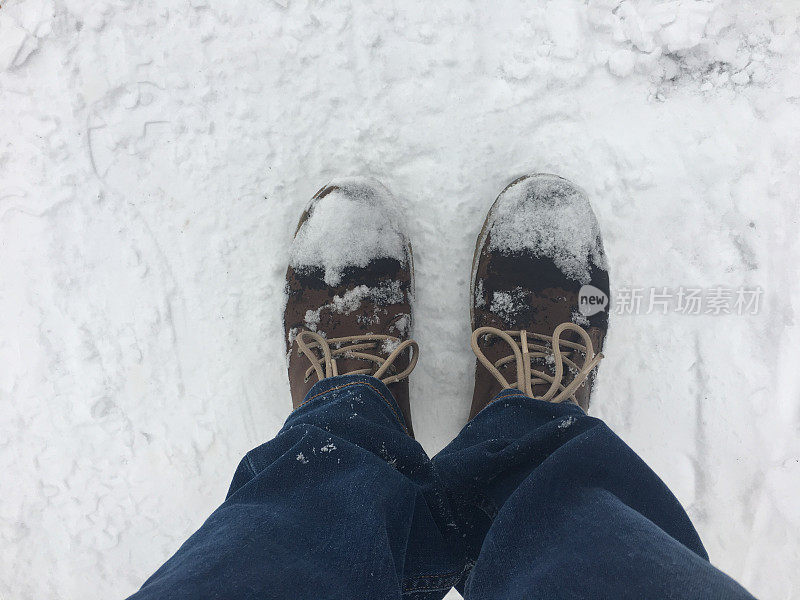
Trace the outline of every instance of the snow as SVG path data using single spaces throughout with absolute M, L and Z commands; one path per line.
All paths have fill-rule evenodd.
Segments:
M 558 423 L 557 428 L 560 429 L 565 429 L 569 427 L 575 422 L 575 418 L 571 416 L 568 416 Z
M 513 321 L 516 314 L 520 312 L 524 307 L 523 303 L 526 297 L 525 291 L 520 286 L 510 292 L 501 292 L 495 291 L 492 295 L 492 301 L 490 305 L 490 311 L 498 316 L 506 322 Z M 483 281 L 478 280 L 482 287 Z
M 318 327 L 321 317 L 321 312 L 324 307 L 321 307 L 315 310 L 308 309 L 304 316 L 304 324 L 307 329 L 314 332 L 317 332 Z M 290 329 L 289 343 L 292 343 L 297 333 Z
M 411 318 L 409 314 L 401 313 L 394 321 L 389 330 L 397 333 L 398 337 L 407 337 L 411 331 Z
M 395 202 L 390 192 L 381 184 L 373 179 L 358 177 L 331 180 L 330 185 L 337 187 L 313 203 L 314 215 L 301 225 L 290 251 L 290 264 L 298 271 L 311 267 L 324 268 L 324 281 L 330 285 L 336 285 L 341 281 L 342 269 L 349 266 L 364 267 L 374 258 L 394 258 L 404 263 L 406 259 L 405 240 L 402 233 L 403 229 L 395 209 Z
M 512 185 L 504 190 L 491 210 L 486 232 L 490 235 L 489 250 L 498 250 L 504 253 L 527 251 L 538 257 L 549 257 L 561 271 L 571 279 L 585 284 L 590 281 L 590 262 L 602 268 L 607 267 L 598 233 L 598 225 L 590 203 L 582 190 L 564 179 L 550 174 L 537 174 Z
M 573 323 L 577 324 L 583 327 L 588 327 L 590 323 L 588 318 L 585 315 L 578 311 L 573 311 L 572 316 L 571 314 L 572 319 L 571 319 Z
M 406 217 L 414 249 L 417 289 L 413 330 L 422 352 L 411 382 L 415 430 L 427 451 L 436 452 L 459 430 L 469 411 L 474 360 L 469 348 L 469 273 L 474 243 L 487 210 L 502 188 L 522 173 L 547 172 L 565 176 L 585 190 L 597 215 L 610 265 L 612 289 L 762 286 L 765 295 L 758 315 L 613 314 L 591 411 L 606 420 L 668 483 L 694 519 L 714 562 L 766 600 L 800 596 L 800 402 L 798 326 L 800 99 L 798 8 L 794 2 L 608 0 L 477 3 L 444 2 L 364 3 L 165 1 L 6 0 L 0 9 L 0 463 L 6 484 L 0 507 L 0 596 L 17 599 L 121 597 L 133 591 L 219 505 L 242 454 L 275 434 L 290 408 L 281 327 L 283 279 L 298 217 L 311 196 L 334 176 L 372 175 L 394 192 L 393 206 Z M 301 261 L 327 266 L 322 248 L 308 248 Z M 331 214 L 333 231 L 348 225 L 347 215 Z M 399 240 L 390 234 L 379 241 L 398 253 Z
M 389 355 L 393 352 L 399 347 L 402 342 L 399 338 L 397 339 L 391 339 L 391 338 L 383 341 L 380 347 L 381 351 L 384 355 Z
M 396 280 L 382 282 L 376 287 L 361 285 L 348 290 L 342 295 L 335 295 L 330 303 L 321 306 L 315 310 L 307 309 L 304 319 L 305 327 L 312 331 L 317 332 L 325 338 L 328 332 L 318 329 L 323 310 L 334 314 L 349 314 L 358 309 L 364 299 L 369 299 L 375 303 L 375 315 L 359 315 L 358 320 L 368 326 L 377 322 L 378 317 L 377 312 L 379 306 L 385 306 L 389 304 L 397 304 L 404 301 L 403 289 L 400 282 Z M 407 334 L 411 318 L 406 314 L 402 314 L 391 327 L 402 335 Z M 297 332 L 292 329 L 289 335 L 289 346 L 293 340 Z M 348 259 L 340 259 L 338 263 L 342 266 L 348 266 Z M 351 249 L 347 248 L 346 252 L 351 253 Z

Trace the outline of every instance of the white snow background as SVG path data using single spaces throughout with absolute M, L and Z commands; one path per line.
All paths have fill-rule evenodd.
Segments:
M 468 282 L 473 245 L 486 211 L 502 187 L 517 175 L 540 170 L 564 175 L 588 190 L 605 237 L 614 290 L 630 286 L 763 286 L 763 304 L 757 316 L 614 315 L 592 408 L 646 459 L 687 507 L 715 563 L 763 599 L 788 599 L 800 596 L 800 353 L 798 349 L 800 137 L 800 9 L 797 1 L 625 0 L 328 2 L 295 0 L 4 0 L 0 12 L 0 597 L 5 600 L 121 598 L 134 591 L 221 502 L 240 456 L 276 433 L 290 407 L 281 337 L 283 280 L 291 236 L 302 206 L 330 177 L 347 174 L 375 175 L 394 192 L 409 222 L 417 269 L 416 333 L 423 355 L 412 379 L 414 426 L 425 449 L 435 453 L 460 429 L 468 413 L 474 359 L 469 349 Z

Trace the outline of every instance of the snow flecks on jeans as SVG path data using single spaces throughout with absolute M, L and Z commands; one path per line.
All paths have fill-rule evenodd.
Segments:
M 397 464 L 397 458 L 389 453 L 386 448 L 385 442 L 382 442 L 379 450 L 379 454 L 391 467 L 396 468 Z
M 576 422 L 576 418 L 572 416 L 567 416 L 558 423 L 557 428 L 560 429 L 566 429 L 572 425 Z

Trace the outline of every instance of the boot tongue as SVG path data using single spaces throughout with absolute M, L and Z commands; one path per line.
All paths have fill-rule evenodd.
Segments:
M 358 371 L 369 370 L 365 375 L 373 376 L 383 364 L 375 361 L 352 356 L 346 353 L 336 358 L 337 370 L 340 375 L 345 375 Z M 369 348 L 356 351 L 375 356 L 385 360 L 400 344 L 400 340 L 388 339 Z M 406 368 L 409 359 L 408 352 L 402 352 L 389 367 L 384 376 L 390 376 L 400 372 Z M 362 343 L 357 341 L 352 343 L 347 343 L 340 345 L 345 349 L 349 346 Z M 332 344 L 332 348 L 339 347 L 339 344 Z
M 528 345 L 532 352 L 541 353 L 543 347 L 548 349 L 546 356 L 530 356 L 531 380 L 539 380 L 535 372 L 541 372 L 553 377 L 555 376 L 555 359 L 551 349 L 551 343 L 546 341 L 529 339 Z M 513 349 L 503 339 L 493 338 L 484 345 L 484 354 L 494 363 L 504 358 L 515 355 Z M 507 362 L 497 369 L 510 384 L 516 382 L 516 388 L 525 391 L 525 381 L 517 381 L 517 364 L 515 359 Z M 551 383 L 547 381 L 540 381 L 531 385 L 534 398 L 541 398 L 550 389 Z M 564 364 L 561 384 L 566 387 L 572 379 L 574 373 L 568 365 Z M 567 358 L 571 358 L 571 353 L 565 349 L 561 351 Z M 537 347 L 534 351 L 532 346 L 535 343 Z
M 381 365 L 373 361 L 351 357 L 347 355 L 343 355 L 336 359 L 337 370 L 340 375 L 345 375 L 368 369 L 369 373 L 364 373 L 364 375 L 371 376 L 376 372 Z M 385 358 L 382 352 L 371 350 L 368 353 Z
M 552 377 L 555 373 L 554 361 L 551 354 L 546 357 L 538 357 L 531 360 L 531 372 L 537 371 L 545 373 Z M 510 384 L 517 380 L 517 371 L 516 362 L 515 360 L 508 363 L 499 369 L 501 373 Z M 551 384 L 548 382 L 540 382 L 532 385 L 533 396 L 538 399 L 545 394 L 549 389 Z M 517 382 L 517 389 L 525 390 L 525 381 Z M 532 374 L 532 380 L 540 379 L 533 372 Z

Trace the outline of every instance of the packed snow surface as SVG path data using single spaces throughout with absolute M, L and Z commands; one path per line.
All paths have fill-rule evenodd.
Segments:
M 8 600 L 121 598 L 135 590 L 221 502 L 240 456 L 275 433 L 290 409 L 281 323 L 284 275 L 298 218 L 313 193 L 337 175 L 373 176 L 393 191 L 393 207 L 407 218 L 416 267 L 414 334 L 422 353 L 411 382 L 414 428 L 426 449 L 435 453 L 458 432 L 469 412 L 474 358 L 469 348 L 469 282 L 472 251 L 486 212 L 503 187 L 522 174 L 544 172 L 564 176 L 586 191 L 598 219 L 610 267 L 613 307 L 631 307 L 617 296 L 643 290 L 640 308 L 612 315 L 591 411 L 604 419 L 657 471 L 688 509 L 714 561 L 764 600 L 800 598 L 800 350 L 798 324 L 799 272 L 800 40 L 797 2 L 749 0 L 611 0 L 331 2 L 296 0 L 3 0 L 0 7 L 0 466 L 4 481 L 0 510 L 0 596 Z M 757 314 L 691 314 L 654 308 L 647 291 L 687 287 L 730 290 L 745 286 L 764 289 Z M 378 223 L 342 213 L 330 228 L 359 227 L 336 241 L 362 245 Z M 328 269 L 325 246 L 293 257 Z M 400 253 L 400 239 L 391 233 L 378 239 L 381 252 Z

